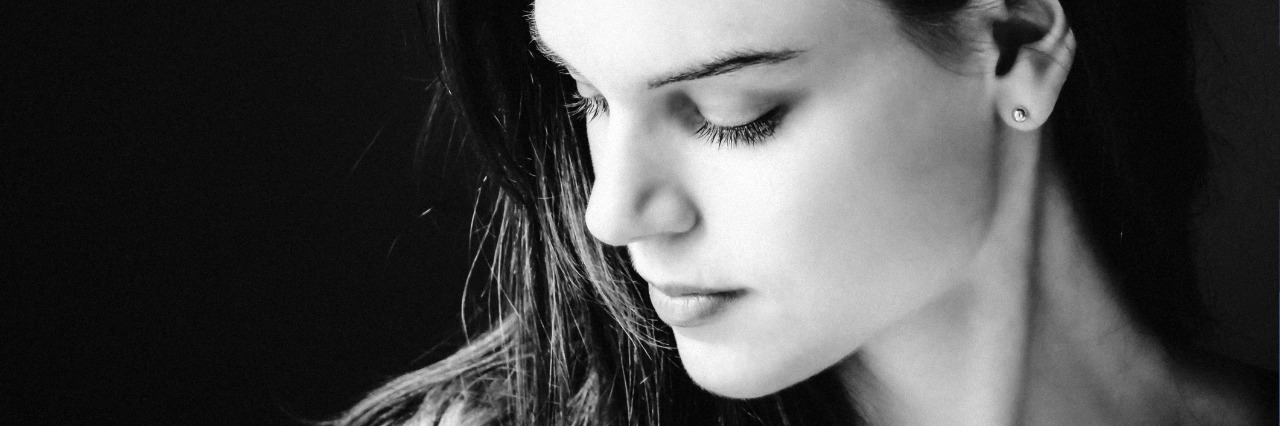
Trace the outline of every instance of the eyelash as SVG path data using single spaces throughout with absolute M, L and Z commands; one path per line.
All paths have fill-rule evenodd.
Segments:
M 749 146 L 761 143 L 772 136 L 781 122 L 783 112 L 783 108 L 775 108 L 753 121 L 745 124 L 733 126 L 720 126 L 705 120 L 694 132 L 695 136 L 706 140 L 717 147 L 721 147 L 727 144 L 733 146 L 742 145 Z M 573 99 L 567 106 L 571 116 L 588 121 L 608 112 L 608 103 L 603 97 L 584 97 L 574 93 Z
M 584 97 L 576 93 L 572 95 L 572 101 L 566 105 L 571 116 L 587 121 L 591 121 L 600 115 L 608 112 L 608 105 L 606 100 L 601 97 Z
M 703 124 L 693 133 L 698 137 L 705 139 L 718 147 L 722 147 L 726 144 L 733 146 L 741 145 L 750 146 L 758 144 L 773 136 L 782 118 L 782 108 L 775 108 L 749 123 L 733 126 L 719 126 L 704 119 Z

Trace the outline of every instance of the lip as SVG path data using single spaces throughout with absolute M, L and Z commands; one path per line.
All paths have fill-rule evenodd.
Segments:
M 650 299 L 657 314 L 662 321 L 673 327 L 694 327 L 711 322 L 717 314 L 721 312 L 733 302 L 741 298 L 746 290 L 723 290 L 676 284 L 649 284 Z

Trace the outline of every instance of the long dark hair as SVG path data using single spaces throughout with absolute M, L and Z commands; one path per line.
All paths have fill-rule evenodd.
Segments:
M 593 174 L 581 126 L 565 110 L 572 83 L 532 45 L 527 19 L 529 3 L 491 0 L 420 0 L 419 12 L 439 68 L 418 152 L 426 155 L 457 143 L 467 148 L 482 166 L 487 213 L 478 233 L 489 251 L 486 297 L 472 305 L 491 318 L 486 329 L 448 359 L 405 375 L 374 392 L 334 424 L 376 425 L 451 418 L 467 424 L 847 424 L 860 422 L 835 374 L 827 371 L 769 397 L 743 402 L 716 397 L 696 387 L 682 371 L 669 330 L 658 322 L 623 250 L 602 245 L 589 236 L 582 219 Z M 1193 92 L 1186 5 L 1176 2 L 1062 0 L 1062 6 L 1079 43 L 1075 59 L 1051 120 L 1052 158 L 1062 170 L 1089 239 L 1116 284 L 1116 290 L 1140 327 L 1171 349 L 1188 346 L 1203 315 L 1192 266 L 1189 204 L 1206 164 L 1205 138 Z M 963 44 L 956 29 L 969 0 L 882 0 L 894 9 L 904 31 L 920 45 L 943 55 Z

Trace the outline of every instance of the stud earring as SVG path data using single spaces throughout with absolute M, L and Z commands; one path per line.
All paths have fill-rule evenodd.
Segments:
M 1029 115 L 1028 111 L 1022 107 L 1016 107 L 1012 113 L 1012 117 L 1014 121 L 1020 123 L 1026 121 Z

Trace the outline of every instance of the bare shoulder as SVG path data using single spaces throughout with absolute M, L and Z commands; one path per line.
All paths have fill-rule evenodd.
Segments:
M 1277 372 L 1239 362 L 1219 355 L 1202 353 L 1187 357 L 1180 369 L 1179 385 L 1183 407 L 1183 423 L 1191 425 L 1277 425 Z

